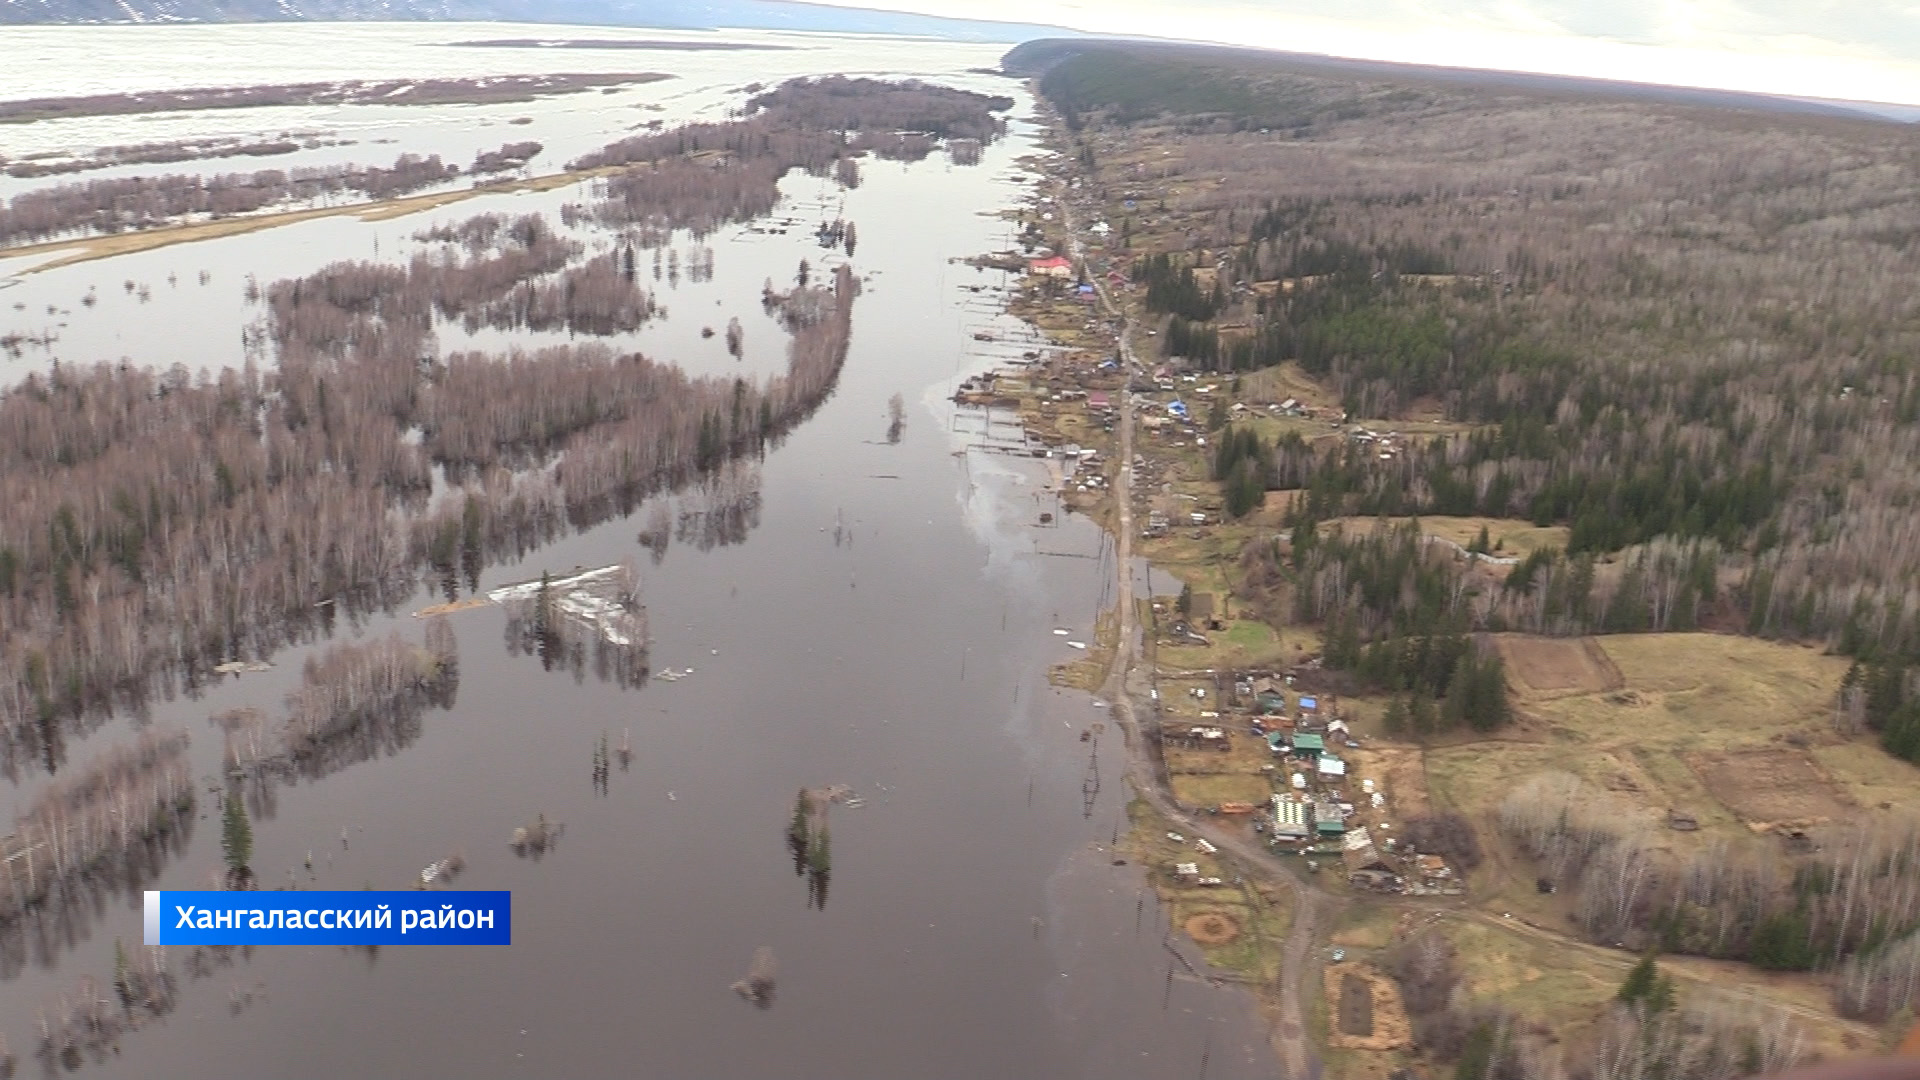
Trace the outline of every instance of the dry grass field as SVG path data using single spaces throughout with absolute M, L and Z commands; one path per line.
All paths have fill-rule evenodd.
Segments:
M 1711 795 L 1751 827 L 1808 826 L 1828 823 L 1841 819 L 1850 809 L 1825 771 L 1805 750 L 1781 748 L 1693 753 L 1684 757 Z
M 1474 543 L 1483 527 L 1488 533 L 1491 554 L 1501 557 L 1522 557 L 1544 548 L 1565 550 L 1570 530 L 1564 526 L 1536 526 L 1526 520 L 1467 516 L 1463 517 L 1433 515 L 1418 518 L 1422 535 L 1439 537 L 1465 548 Z M 1319 528 L 1324 532 L 1339 528 L 1349 535 L 1369 534 L 1383 526 L 1398 527 L 1413 519 L 1406 517 L 1339 517 L 1320 522 Z
M 1553 639 L 1498 635 L 1523 720 L 1500 739 L 1433 748 L 1426 755 L 1426 773 L 1436 802 L 1485 818 L 1512 787 L 1534 772 L 1567 771 L 1612 794 L 1652 823 L 1674 808 L 1697 816 L 1702 835 L 1737 829 L 1744 832 L 1750 823 L 1818 817 L 1890 792 L 1893 778 L 1883 773 L 1861 776 L 1862 793 L 1850 792 L 1851 777 L 1822 765 L 1822 755 L 1846 743 L 1833 733 L 1826 716 L 1848 661 L 1809 648 L 1730 636 L 1696 633 Z
M 1623 689 L 1624 679 L 1618 667 L 1593 638 L 1547 638 L 1508 634 L 1495 637 L 1511 683 L 1525 700 L 1537 701 L 1554 696 L 1598 693 Z

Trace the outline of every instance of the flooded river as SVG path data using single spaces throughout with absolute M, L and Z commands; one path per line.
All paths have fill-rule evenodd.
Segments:
M 758 521 L 734 544 L 673 543 L 657 563 L 636 538 L 649 512 L 604 524 L 484 573 L 482 587 L 632 558 L 643 573 L 655 671 L 692 672 L 632 689 L 509 651 L 496 607 L 451 616 L 460 651 L 458 698 L 390 752 L 277 792 L 270 814 L 255 817 L 253 865 L 264 888 L 406 888 L 432 860 L 465 854 L 460 887 L 514 891 L 513 946 L 258 950 L 182 985 L 179 1008 L 82 1070 L 121 1077 L 565 1076 L 780 1077 L 1271 1077 L 1276 1071 L 1249 996 L 1186 975 L 1137 866 L 1116 866 L 1107 847 L 1126 822 L 1121 747 L 1079 737 L 1103 713 L 1087 695 L 1049 686 L 1048 667 L 1076 656 L 1056 626 L 1084 639 L 1114 589 L 1111 547 L 1092 523 L 1059 514 L 1039 462 L 970 450 L 978 425 L 947 401 L 959 379 L 988 366 L 974 337 L 1004 276 L 956 261 L 1009 243 L 1000 211 L 1024 198 L 1016 158 L 1036 151 L 1024 93 L 1010 131 L 977 166 L 869 162 L 866 183 L 848 193 L 792 178 L 781 211 L 808 222 L 842 213 L 859 224 L 852 347 L 836 393 L 762 462 Z M 478 201 L 380 224 L 337 219 L 34 274 L 0 295 L 0 333 L 10 328 L 15 295 L 94 282 L 105 295 L 131 275 L 184 292 L 289 276 L 488 208 Z M 627 343 L 698 372 L 776 368 L 784 342 L 772 324 L 749 323 L 744 361 L 696 329 L 758 314 L 762 279 L 791 280 L 798 258 L 823 259 L 804 228 L 782 236 L 739 229 L 698 241 L 714 248 L 714 280 L 655 286 L 670 315 Z M 1007 94 L 1013 84 L 964 71 L 994 62 L 992 47 L 803 37 L 796 52 L 619 54 L 614 61 L 711 88 L 825 70 L 912 74 Z M 113 971 L 115 945 L 140 939 L 138 896 L 128 892 L 6 940 L 0 1030 L 29 1059 L 42 1003 Z M 221 740 L 208 715 L 244 704 L 276 710 L 306 651 L 287 650 L 275 665 L 65 742 L 65 766 L 78 766 L 146 724 L 186 728 L 198 775 L 214 779 Z M 146 306 L 113 308 L 125 355 L 134 363 L 192 362 L 194 334 L 228 351 L 254 313 L 233 297 L 173 305 L 162 285 Z M 797 789 L 847 784 L 860 802 L 832 808 L 833 871 L 823 907 L 813 905 L 782 838 Z M 150 888 L 205 888 L 221 866 L 220 823 L 204 780 L 199 823 Z M 760 1010 L 728 990 L 763 944 L 779 958 L 778 998 Z M 164 31 L 197 50 L 175 66 L 246 49 L 251 27 Z M 566 824 L 558 847 L 537 860 L 516 857 L 506 841 L 537 813 Z M 514 51 L 511 70 L 596 70 L 608 62 L 555 51 Z M 423 41 L 524 36 L 525 27 L 384 28 Z M 406 73 L 405 51 L 393 42 L 330 78 Z M 433 73 L 488 73 L 486 50 L 439 49 Z M 631 759 L 594 783 L 595 747 L 630 733 Z M 405 614 L 337 628 L 337 637 L 421 631 Z M 273 38 L 335 51 L 329 27 L 276 27 Z M 47 784 L 46 773 L 22 769 L 5 800 L 14 811 Z M 57 29 L 48 58 L 106 30 Z M 888 399 L 908 403 L 899 442 L 888 442 Z M 492 333 L 442 347 L 537 345 Z M 571 99 L 559 98 L 537 115 L 565 126 Z M 449 113 L 424 108 L 419 123 L 438 131 Z M 0 364 L 13 380 L 42 360 Z M 12 71 L 6 93 L 34 81 Z

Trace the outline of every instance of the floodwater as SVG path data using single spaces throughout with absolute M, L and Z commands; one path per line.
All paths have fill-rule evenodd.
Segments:
M 796 177 L 780 214 L 843 213 L 860 227 L 854 264 L 864 280 L 847 365 L 832 399 L 764 459 L 758 523 L 741 542 L 704 549 L 677 541 L 656 565 L 636 541 L 648 511 L 583 532 L 483 575 L 481 587 L 633 558 L 644 574 L 654 669 L 693 672 L 633 689 L 508 652 L 497 608 L 452 616 L 461 649 L 458 699 L 395 751 L 278 792 L 270 815 L 254 819 L 254 868 L 265 888 L 406 888 L 429 861 L 464 852 L 460 887 L 514 891 L 514 945 L 336 950 L 266 947 L 182 988 L 179 1008 L 83 1070 L 119 1077 L 563 1076 L 781 1077 L 1271 1077 L 1276 1071 L 1249 996 L 1186 976 L 1137 867 L 1115 865 L 1107 847 L 1126 822 L 1117 734 L 1079 741 L 1103 713 L 1088 695 L 1049 686 L 1047 666 L 1076 657 L 1054 626 L 1085 636 L 1113 591 L 1112 549 L 1091 522 L 1061 514 L 1037 462 L 968 449 L 981 425 L 947 402 L 957 381 L 990 363 L 974 331 L 1015 327 L 983 310 L 1004 276 L 954 261 L 1006 245 L 1007 225 L 991 213 L 1020 201 L 1014 159 L 1033 150 L 1031 125 L 1020 120 L 980 165 L 870 163 L 866 184 L 844 195 Z M 432 219 L 421 215 L 373 225 L 344 218 L 49 271 L 0 294 L 0 333 L 15 294 L 57 274 L 100 281 L 101 305 L 130 276 L 157 283 L 149 305 L 111 308 L 133 363 L 185 362 L 178 336 L 235 340 L 256 311 L 170 304 L 171 293 L 282 276 L 394 246 Z M 28 1057 L 41 1002 L 112 972 L 114 943 L 139 940 L 139 898 L 130 891 L 0 944 L 0 1033 Z M 659 288 L 670 313 L 641 347 L 702 373 L 737 366 L 698 326 L 757 311 L 760 282 L 823 254 L 802 231 L 714 236 L 715 280 Z M 912 73 L 1005 93 L 1011 83 L 957 73 L 992 60 L 981 47 L 846 39 L 813 52 L 621 55 L 619 63 L 686 72 L 716 87 L 786 76 L 809 55 L 829 69 Z M 207 715 L 245 703 L 275 710 L 309 649 L 287 649 L 269 673 L 243 676 L 65 742 L 64 765 L 79 766 L 144 723 L 188 729 L 199 775 L 217 771 L 220 740 Z M 833 871 L 825 907 L 813 908 L 781 835 L 799 787 L 849 784 L 864 804 L 832 809 Z M 334 26 L 169 29 L 206 71 L 255 32 L 337 54 Z M 222 863 L 217 815 L 203 793 L 202 819 L 150 888 L 203 888 Z M 761 944 L 779 958 L 778 1000 L 762 1011 L 728 991 Z M 513 51 L 514 66 L 489 67 L 480 50 L 445 50 L 459 71 L 588 70 L 578 54 Z M 566 823 L 558 848 L 537 861 L 515 858 L 506 840 L 538 812 Z M 595 746 L 630 731 L 633 757 L 595 788 Z M 745 364 L 778 365 L 776 330 L 749 324 Z M 412 69 L 378 51 L 325 77 L 373 77 Z M 435 25 L 434 39 L 536 36 L 525 27 Z M 338 636 L 422 630 L 405 615 L 341 627 Z M 887 441 L 887 400 L 897 392 L 909 405 L 900 442 Z M 47 783 L 24 773 L 3 795 L 15 811 Z M 469 343 L 443 335 L 442 347 L 536 345 L 499 335 Z M 100 30 L 58 29 L 64 56 Z M 541 28 L 539 35 L 589 37 L 616 32 Z M 436 216 L 452 220 L 486 208 L 472 201 Z

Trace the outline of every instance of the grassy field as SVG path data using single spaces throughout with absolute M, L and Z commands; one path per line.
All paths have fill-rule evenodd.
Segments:
M 1320 649 L 1318 632 L 1306 627 L 1284 627 L 1277 630 L 1265 623 L 1247 619 L 1237 619 L 1228 623 L 1225 631 L 1204 631 L 1210 644 L 1157 645 L 1157 661 L 1163 670 L 1176 671 L 1271 668 L 1291 664 Z
M 1434 806 L 1466 812 L 1477 824 L 1488 861 L 1468 879 L 1473 903 L 1483 911 L 1562 929 L 1569 927 L 1569 897 L 1540 894 L 1534 886 L 1534 870 L 1499 834 L 1493 818 L 1500 801 L 1524 779 L 1542 771 L 1570 772 L 1592 785 L 1623 821 L 1640 823 L 1660 847 L 1679 855 L 1716 840 L 1745 845 L 1768 843 L 1754 832 L 1777 821 L 1837 820 L 1883 802 L 1918 806 L 1920 771 L 1887 758 L 1869 743 L 1840 739 L 1825 718 L 1847 661 L 1797 646 L 1712 634 L 1648 634 L 1566 640 L 1499 635 L 1522 720 L 1495 739 L 1433 745 L 1425 748 L 1423 770 L 1381 766 L 1402 779 L 1386 781 L 1396 803 L 1420 777 Z M 1693 815 L 1700 831 L 1685 833 L 1664 828 L 1669 809 Z M 1388 751 L 1375 741 L 1368 752 Z
M 1731 636 L 1698 633 L 1603 636 L 1586 643 L 1502 635 L 1499 640 L 1524 720 L 1501 739 L 1430 749 L 1426 772 L 1436 800 L 1460 810 L 1485 814 L 1520 778 L 1549 768 L 1571 772 L 1651 816 L 1672 807 L 1697 814 L 1704 831 L 1741 824 L 1728 801 L 1751 793 L 1709 790 L 1719 761 L 1759 764 L 1777 757 L 1806 755 L 1820 774 L 1819 757 L 1802 748 L 1838 743 L 1825 718 L 1847 662 L 1812 649 Z M 1864 789 L 1883 790 L 1891 773 L 1863 777 Z M 1846 800 L 1847 780 L 1839 779 L 1834 798 Z
M 1486 913 L 1444 917 L 1436 926 L 1457 948 L 1468 993 L 1500 1002 L 1523 1017 L 1543 1023 L 1564 1038 L 1592 1023 L 1614 996 L 1637 958 L 1627 953 L 1582 945 L 1567 945 L 1514 919 Z M 1760 972 L 1744 964 L 1663 955 L 1659 961 L 1662 971 L 1674 979 L 1682 1003 L 1703 1006 L 1725 1006 L 1751 1017 L 1766 1007 L 1781 1010 L 1807 1034 L 1811 1048 L 1826 1056 L 1855 1055 L 1872 1046 L 1881 1036 L 1869 1027 L 1830 1016 L 1825 985 L 1809 977 Z

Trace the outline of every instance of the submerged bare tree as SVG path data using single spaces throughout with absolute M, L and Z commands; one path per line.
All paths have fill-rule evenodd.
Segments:
M 905 421 L 905 405 L 903 395 L 896 393 L 890 397 L 888 404 L 889 424 L 887 432 L 887 441 L 891 444 L 896 444 L 900 441 Z

